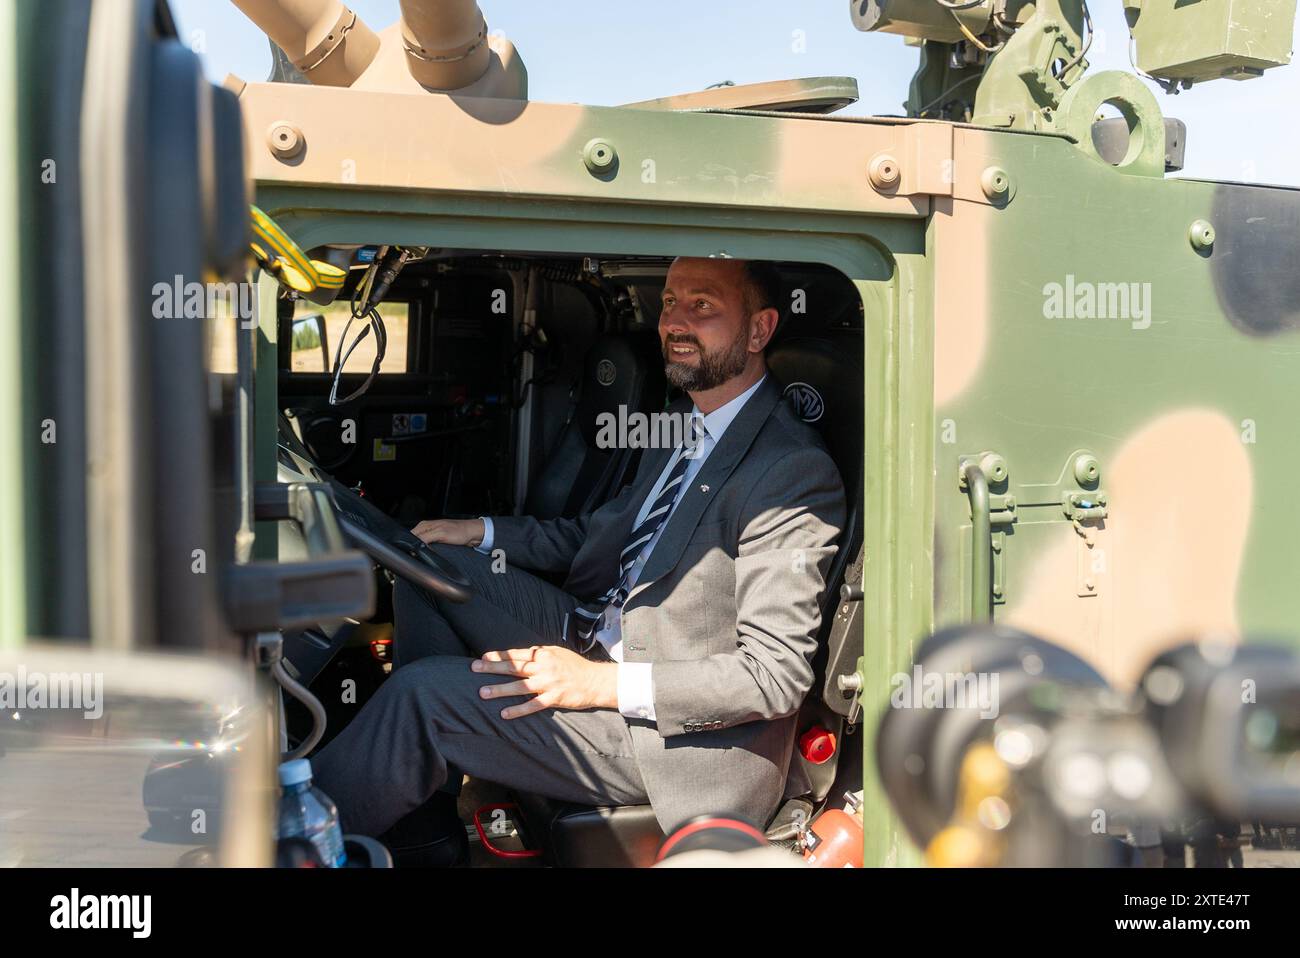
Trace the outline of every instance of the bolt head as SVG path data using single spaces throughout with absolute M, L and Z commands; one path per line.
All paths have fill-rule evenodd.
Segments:
M 584 146 L 583 153 L 584 164 L 592 174 L 601 174 L 611 172 L 615 167 L 617 160 L 617 152 L 612 144 L 601 138 L 593 138 Z
M 870 164 L 868 172 L 870 183 L 877 191 L 884 192 L 896 189 L 901 181 L 901 166 L 895 157 L 888 154 L 880 154 L 873 158 Z
M 1190 226 L 1189 239 L 1194 249 L 1203 250 L 1211 248 L 1215 241 L 1215 230 L 1211 223 L 1203 219 L 1198 219 Z
M 986 197 L 993 202 L 1003 202 L 1009 197 L 1011 183 L 1009 174 L 1002 168 L 994 166 L 984 170 L 981 176 L 981 187 Z
M 1076 457 L 1073 466 L 1073 473 L 1076 480 L 1080 485 L 1089 485 L 1098 481 L 1100 474 L 1100 469 L 1098 461 L 1094 456 L 1087 454 L 1082 454 Z
M 1007 478 L 1007 467 L 1004 459 L 996 453 L 988 453 L 981 458 L 979 465 L 990 483 L 1000 483 Z
M 305 139 L 300 129 L 287 121 L 276 121 L 269 128 L 267 134 L 268 145 L 271 151 L 278 159 L 285 160 L 291 159 L 299 155 L 305 147 Z

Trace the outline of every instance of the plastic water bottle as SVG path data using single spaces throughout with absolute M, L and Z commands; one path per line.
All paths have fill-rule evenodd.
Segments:
M 337 809 L 332 800 L 320 790 L 312 786 L 312 769 L 308 759 L 298 759 L 280 764 L 278 773 L 283 792 L 280 806 L 277 838 L 302 837 L 313 843 L 326 867 L 342 867 L 347 863 Z

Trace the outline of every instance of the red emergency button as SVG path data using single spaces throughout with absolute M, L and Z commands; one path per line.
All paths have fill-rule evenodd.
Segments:
M 805 760 L 816 765 L 822 764 L 829 760 L 835 753 L 836 741 L 834 734 L 827 730 L 818 726 L 814 726 L 801 736 L 799 742 L 800 752 Z

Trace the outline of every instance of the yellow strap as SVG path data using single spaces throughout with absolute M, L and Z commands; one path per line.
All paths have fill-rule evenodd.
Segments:
M 268 216 L 255 205 L 250 205 L 253 233 L 265 244 L 266 250 L 259 250 L 257 242 L 249 244 L 264 266 L 270 258 L 268 251 L 280 259 L 282 274 L 291 269 L 297 274 L 288 285 L 300 292 L 311 292 L 322 285 L 322 278 L 316 266 L 305 255 L 297 244 Z M 325 283 L 332 282 L 333 277 Z
M 347 276 L 347 271 L 322 261 L 316 260 L 310 260 L 319 277 L 319 288 L 328 290 L 341 289 Z

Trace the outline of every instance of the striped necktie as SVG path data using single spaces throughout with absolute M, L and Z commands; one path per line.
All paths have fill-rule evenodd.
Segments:
M 634 527 L 620 555 L 619 579 L 605 594 L 593 601 L 579 605 L 568 618 L 566 639 L 585 655 L 596 643 L 595 633 L 608 607 L 620 608 L 626 600 L 630 587 L 628 583 L 629 574 L 641 553 L 652 540 L 666 521 L 682 489 L 686 471 L 691 459 L 698 458 L 699 444 L 705 433 L 701 416 L 695 415 L 690 420 L 690 436 L 675 452 L 675 461 L 664 483 L 644 519 Z

